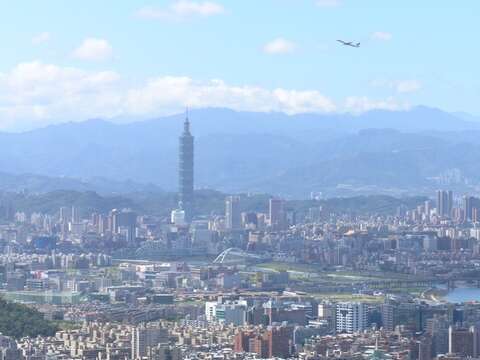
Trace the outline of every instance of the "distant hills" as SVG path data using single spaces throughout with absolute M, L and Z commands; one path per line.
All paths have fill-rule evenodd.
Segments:
M 31 214 L 35 212 L 57 215 L 61 206 L 74 206 L 83 217 L 89 217 L 93 212 L 106 213 L 113 209 L 129 208 L 141 214 L 147 214 L 168 217 L 172 209 L 176 207 L 177 198 L 175 193 L 158 193 L 141 192 L 118 195 L 100 195 L 91 191 L 56 190 L 51 192 L 41 193 L 18 193 L 6 192 L 0 193 L 0 222 L 7 217 L 7 208 Z M 414 196 L 398 198 L 385 195 L 371 195 L 317 200 L 292 200 L 287 202 L 287 208 L 295 210 L 300 217 L 306 215 L 310 208 L 322 208 L 325 214 L 335 213 L 346 213 L 359 215 L 376 214 L 394 214 L 399 206 L 403 205 L 410 209 L 414 208 L 425 201 L 426 197 Z M 223 215 L 225 211 L 225 193 L 209 190 L 200 190 L 195 193 L 195 204 L 197 215 Z M 268 194 L 241 194 L 241 211 L 268 212 L 268 201 L 270 197 Z
M 0 191 L 17 192 L 21 192 L 25 191 L 33 193 L 37 193 L 50 192 L 58 190 L 69 190 L 82 192 L 86 192 L 90 191 L 102 194 L 118 194 L 134 192 L 151 192 L 160 193 L 164 191 L 161 188 L 153 184 L 138 183 L 131 180 L 115 180 L 98 177 L 94 177 L 84 180 L 76 178 L 60 176 L 50 176 L 30 174 L 15 174 L 0 172 Z
M 226 109 L 200 109 L 191 112 L 192 131 L 196 138 L 196 187 L 211 188 L 227 192 L 252 192 L 278 194 L 293 198 L 305 198 L 313 191 L 329 196 L 364 194 L 426 194 L 443 185 L 462 191 L 473 191 L 480 180 L 480 121 L 466 114 L 452 114 L 426 107 L 418 107 L 407 111 L 372 111 L 357 116 L 349 114 L 322 115 L 308 114 L 290 116 L 279 113 L 238 112 Z M 181 132 L 183 114 L 127 124 L 116 124 L 101 120 L 91 120 L 79 123 L 67 123 L 22 133 L 0 133 L 0 190 L 17 190 L 26 189 L 37 192 L 65 189 L 106 193 L 153 192 L 176 191 L 177 181 L 178 136 Z

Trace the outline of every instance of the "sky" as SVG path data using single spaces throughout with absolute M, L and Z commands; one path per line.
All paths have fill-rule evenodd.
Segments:
M 402 110 L 418 105 L 437 107 L 447 111 L 480 114 L 480 50 L 477 27 L 480 2 L 476 0 L 451 1 L 419 0 L 386 1 L 382 0 L 153 0 L 89 0 L 75 1 L 53 0 L 0 1 L 0 41 L 2 48 L 0 59 L 0 130 L 20 131 L 57 123 L 99 118 L 127 121 L 176 113 L 185 108 L 222 107 L 250 111 L 279 111 L 291 114 L 307 112 L 320 113 L 360 113 L 375 109 Z M 359 48 L 341 46 L 337 39 L 360 42 Z

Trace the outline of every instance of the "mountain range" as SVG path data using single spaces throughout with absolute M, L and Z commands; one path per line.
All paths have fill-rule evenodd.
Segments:
M 480 123 L 476 117 L 461 113 L 449 113 L 428 107 L 417 107 L 407 111 L 372 111 L 360 115 L 344 114 L 325 115 L 319 114 L 288 115 L 280 113 L 239 112 L 227 109 L 200 109 L 191 111 L 192 132 L 195 137 L 195 165 L 196 187 L 215 189 L 227 192 L 252 192 L 276 194 L 292 198 L 305 198 L 312 192 L 321 192 L 327 196 L 382 193 L 391 195 L 428 194 L 436 188 L 444 186 L 460 191 L 475 191 L 480 181 L 480 169 L 477 165 L 480 157 Z M 178 137 L 181 132 L 184 114 L 120 124 L 99 119 L 56 125 L 21 133 L 0 133 L 0 190 L 15 190 L 26 189 L 37 192 L 64 189 L 110 193 L 175 191 L 177 182 Z

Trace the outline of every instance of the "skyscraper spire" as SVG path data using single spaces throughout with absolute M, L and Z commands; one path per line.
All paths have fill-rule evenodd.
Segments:
M 190 222 L 193 216 L 194 186 L 194 138 L 190 132 L 190 125 L 188 113 L 188 106 L 186 110 L 184 125 L 184 130 L 179 139 L 179 206 L 185 213 L 185 221 Z
M 187 105 L 185 112 L 184 129 L 184 133 L 185 133 L 189 134 L 190 132 L 189 112 L 189 109 Z

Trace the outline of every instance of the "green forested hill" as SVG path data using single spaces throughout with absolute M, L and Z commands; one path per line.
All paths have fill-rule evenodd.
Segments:
M 16 211 L 22 211 L 28 214 L 36 212 L 56 214 L 61 206 L 75 206 L 83 217 L 89 217 L 92 212 L 106 213 L 112 209 L 130 208 L 141 214 L 148 214 L 164 216 L 169 216 L 171 210 L 177 206 L 177 194 L 170 192 L 139 192 L 116 195 L 103 196 L 91 191 L 84 192 L 65 190 L 58 190 L 53 192 L 41 193 L 24 193 L 0 192 L 0 220 L 5 219 L 8 207 Z M 287 200 L 287 208 L 295 210 L 299 213 L 307 212 L 310 207 L 323 207 L 327 212 L 363 214 L 394 214 L 398 206 L 403 205 L 410 209 L 414 208 L 425 201 L 425 197 L 415 196 L 400 198 L 383 195 L 371 195 L 318 200 Z M 225 210 L 225 193 L 212 190 L 197 190 L 195 194 L 195 205 L 197 214 L 223 214 Z M 241 202 L 241 211 L 252 211 L 267 212 L 270 195 L 266 194 L 243 195 Z
M 7 336 L 11 336 L 15 338 L 19 338 L 26 336 L 36 337 L 38 335 L 53 336 L 57 330 L 56 326 L 52 323 L 44 319 L 42 314 L 36 310 L 27 307 L 23 305 L 13 303 L 0 299 L 0 333 Z

